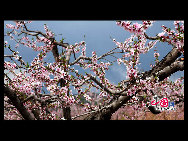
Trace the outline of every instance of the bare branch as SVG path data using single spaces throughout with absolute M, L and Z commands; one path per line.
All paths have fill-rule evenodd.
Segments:
M 80 60 L 82 59 L 86 60 L 90 60 L 91 62 L 92 58 L 91 57 L 79 56 L 76 60 L 71 63 L 70 62 L 70 66 L 74 65 L 75 64 Z
M 117 53 L 124 53 L 122 52 L 108 52 L 104 54 L 97 58 L 97 60 L 99 60 L 109 55 L 111 55 Z
M 172 74 L 178 71 L 183 71 L 184 69 L 184 61 L 175 61 L 175 62 L 171 64 L 171 65 L 164 68 L 163 70 L 159 71 L 158 76 L 159 74 L 159 81 L 163 80 L 168 77 Z
M 117 47 L 108 52 L 104 54 L 97 58 L 97 60 L 104 59 L 104 57 L 105 57 L 109 55 L 111 55 L 117 53 L 124 53 L 122 52 L 112 52 L 116 49 L 120 47 Z M 92 57 L 79 56 L 77 59 L 74 59 L 76 60 L 71 63 L 70 62 L 70 66 L 71 66 L 75 64 L 80 60 L 82 59 L 92 61 Z M 114 56 L 113 55 L 113 57 L 114 57 Z
M 144 32 L 145 37 L 150 40 L 159 40 L 160 38 L 158 36 L 154 37 L 150 37 Z
M 41 35 L 48 39 L 49 39 L 48 36 L 40 31 L 37 31 L 29 30 L 25 24 L 23 24 L 26 31 L 24 31 L 22 27 L 21 32 L 24 33 L 25 33 L 32 36 L 36 36 L 40 34 Z M 37 34 L 30 33 L 33 32 Z

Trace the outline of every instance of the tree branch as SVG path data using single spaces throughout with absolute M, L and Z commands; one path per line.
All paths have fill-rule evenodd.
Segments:
M 154 37 L 150 37 L 144 32 L 145 37 L 150 40 L 159 40 L 160 38 L 158 36 Z
M 144 78 L 149 77 L 154 74 L 160 71 L 161 70 L 162 70 L 166 67 L 171 65 L 177 58 L 181 56 L 181 54 L 179 50 L 175 47 L 160 61 L 160 62 L 156 64 L 156 66 L 151 69 L 151 70 L 144 73 L 144 75 L 143 79 L 146 79 Z
M 59 54 L 58 50 L 57 45 L 54 45 L 53 49 L 52 50 L 53 55 L 55 60 L 55 62 L 59 62 Z
M 79 56 L 76 60 L 71 63 L 70 62 L 70 66 L 74 65 L 75 64 L 80 60 L 82 59 L 92 61 L 92 58 L 91 57 Z
M 158 75 L 159 77 L 159 81 L 163 80 L 168 77 L 172 74 L 178 71 L 183 71 L 184 69 L 184 61 L 175 61 L 175 62 L 171 64 L 171 65 L 164 68 L 163 70 L 159 71 Z
M 109 55 L 111 55 L 117 53 L 124 53 L 122 52 L 112 52 L 116 49 L 120 47 L 117 47 L 104 54 L 97 58 L 97 60 L 103 59 L 105 57 Z M 92 57 L 91 57 L 80 56 L 76 59 L 71 63 L 70 62 L 70 66 L 71 66 L 75 64 L 80 60 L 82 59 L 92 61 Z
M 13 104 L 17 109 L 25 120 L 35 120 L 35 117 L 32 115 L 34 114 L 32 114 L 28 111 L 27 110 L 24 106 L 20 100 L 17 96 L 15 91 L 11 90 L 8 86 L 4 86 L 4 94 L 10 99 Z

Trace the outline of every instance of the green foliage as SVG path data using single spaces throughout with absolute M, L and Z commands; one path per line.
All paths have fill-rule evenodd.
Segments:
M 27 62 L 26 68 L 29 68 L 29 63 Z
M 120 88 L 121 86 L 120 87 L 121 83 L 119 82 L 117 86 L 117 88 Z
M 146 94 L 144 94 L 143 98 L 146 99 Z
M 62 37 L 63 38 L 59 41 L 62 42 L 66 39 Z

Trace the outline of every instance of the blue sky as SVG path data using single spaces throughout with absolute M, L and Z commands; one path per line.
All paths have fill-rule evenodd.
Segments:
M 92 51 L 96 51 L 98 57 L 117 46 L 110 40 L 110 36 L 120 42 L 124 42 L 126 38 L 129 38 L 131 34 L 120 27 L 116 25 L 116 21 L 103 21 L 98 21 L 34 21 L 30 24 L 28 24 L 28 28 L 32 30 L 38 30 L 44 32 L 44 24 L 47 24 L 50 30 L 54 32 L 57 36 L 54 36 L 58 42 L 62 37 L 65 38 L 64 42 L 68 42 L 70 44 L 74 44 L 84 40 L 86 43 L 86 54 L 88 57 L 92 56 Z M 106 76 L 110 81 L 112 83 L 116 84 L 122 80 L 124 80 L 126 75 L 126 67 L 123 65 L 119 65 L 116 63 L 114 63 L 110 70 L 106 72 Z M 151 28 L 148 29 L 146 33 L 150 36 L 154 36 L 158 33 L 162 32 L 161 25 L 164 25 L 172 29 L 174 28 L 173 21 L 156 21 Z M 153 53 L 154 53 L 153 49 L 146 54 L 141 55 L 140 58 L 141 65 L 138 67 L 144 71 L 151 69 L 150 68 L 150 63 L 154 64 L 154 58 Z M 20 46 L 17 50 L 19 51 L 25 61 L 30 63 L 33 59 L 39 52 L 35 52 L 30 48 Z M 158 43 L 156 44 L 159 54 L 160 52 L 159 61 L 173 48 L 166 43 Z M 184 71 L 182 72 L 178 72 L 171 76 L 171 79 L 174 80 L 179 77 L 184 75 Z M 49 53 L 47 59 L 49 59 L 49 62 L 53 62 L 54 60 L 52 53 Z M 15 42 L 10 41 L 8 37 L 5 37 L 4 40 L 9 42 L 10 46 L 14 46 Z M 10 21 L 5 21 L 4 24 L 15 24 L 14 22 Z M 108 58 L 113 62 L 116 58 Z M 10 54 L 5 49 L 4 54 Z M 78 69 L 82 74 L 83 70 Z M 132 21 L 140 23 L 142 21 Z M 5 34 L 7 29 L 5 29 Z M 63 34 L 59 36 L 58 34 Z M 85 39 L 84 37 L 85 34 Z

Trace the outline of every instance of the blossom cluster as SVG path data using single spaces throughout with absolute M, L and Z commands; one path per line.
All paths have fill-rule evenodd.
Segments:
M 164 32 L 162 32 L 157 35 L 160 39 L 160 40 L 164 42 L 168 42 L 168 43 L 173 45 L 177 47 L 183 54 L 184 52 L 184 48 L 183 50 L 184 44 L 184 21 L 174 21 L 175 30 L 173 30 L 163 25 L 161 26 L 163 31 Z M 167 34 L 167 36 L 164 35 Z
M 14 70 L 15 69 L 17 65 L 14 63 L 6 62 L 5 60 L 4 65 L 4 69 L 10 70 Z
M 10 24 L 6 24 L 6 28 L 13 29 L 18 29 L 24 24 L 31 23 L 31 21 L 15 21 L 16 25 L 17 26 Z
M 137 36 L 143 34 L 148 27 L 152 26 L 153 21 L 143 21 L 143 24 L 138 24 L 137 22 L 132 24 L 132 22 L 128 21 L 118 21 L 115 23 L 119 26 L 123 27 L 125 30 L 131 32 L 129 33 L 133 33 L 137 35 Z

